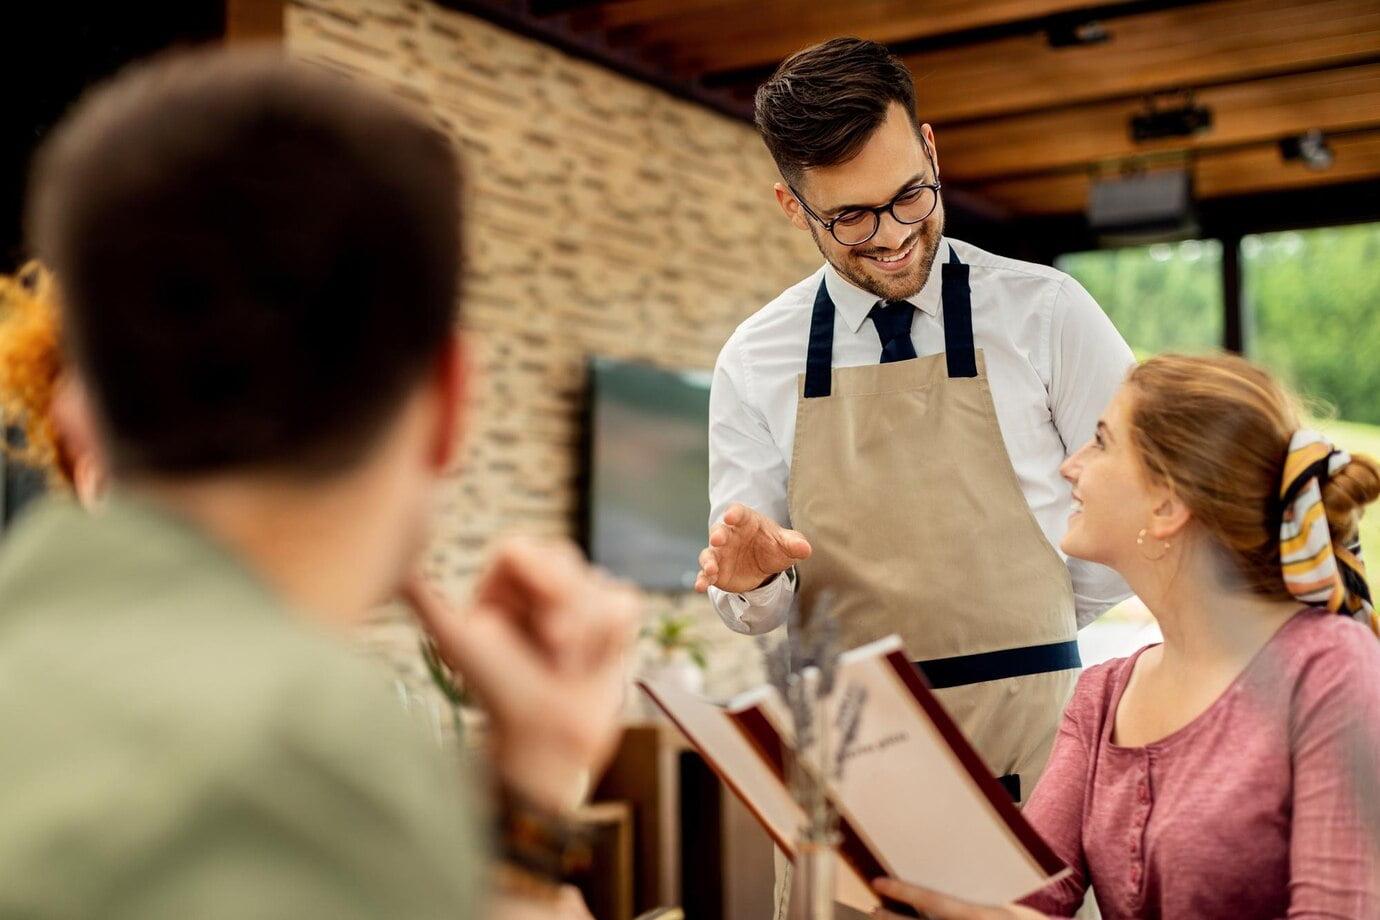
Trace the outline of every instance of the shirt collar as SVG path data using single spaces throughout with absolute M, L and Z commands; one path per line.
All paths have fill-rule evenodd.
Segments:
M 873 307 L 880 299 L 874 295 L 857 287 L 840 275 L 832 264 L 825 262 L 824 277 L 827 290 L 836 310 L 854 333 L 858 332 Z M 948 258 L 948 241 L 942 236 L 930 274 L 923 288 L 907 301 L 930 316 L 935 316 L 940 305 L 942 265 Z

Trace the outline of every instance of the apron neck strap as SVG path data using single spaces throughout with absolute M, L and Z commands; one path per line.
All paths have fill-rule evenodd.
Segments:
M 830 395 L 832 383 L 831 377 L 835 306 L 828 292 L 826 281 L 822 279 L 814 301 L 809 338 L 804 386 L 804 397 L 811 398 Z
M 944 317 L 945 349 L 948 377 L 977 377 L 976 359 L 972 328 L 969 266 L 961 261 L 950 243 L 948 260 L 942 265 L 942 302 Z M 814 300 L 808 346 L 803 395 L 807 398 L 825 397 L 831 394 L 832 351 L 836 309 L 828 292 L 826 279 L 822 279 Z
M 942 295 L 947 369 L 949 378 L 966 377 L 976 377 L 977 373 L 971 314 L 971 292 L 969 280 L 969 266 L 961 261 L 950 243 L 948 260 L 942 267 Z

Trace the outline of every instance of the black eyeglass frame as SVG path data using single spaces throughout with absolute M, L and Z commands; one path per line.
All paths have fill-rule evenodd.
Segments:
M 928 158 L 935 175 L 935 181 L 931 183 L 917 183 L 908 185 L 889 201 L 881 206 L 852 208 L 827 221 L 818 216 L 804 200 L 798 191 L 788 182 L 787 187 L 805 212 L 825 229 L 841 246 L 858 246 L 869 242 L 880 229 L 883 214 L 888 213 L 900 224 L 909 226 L 923 222 L 933 214 L 938 205 L 941 186 L 938 170 L 933 168 L 933 160 L 926 145 L 926 157 Z M 874 226 L 872 232 L 861 240 L 849 243 L 839 238 L 834 228 L 836 223 L 845 216 L 864 213 L 871 212 L 874 217 Z M 933 200 L 930 208 L 923 217 L 909 221 L 903 220 L 894 212 L 897 201 L 923 188 L 933 191 Z

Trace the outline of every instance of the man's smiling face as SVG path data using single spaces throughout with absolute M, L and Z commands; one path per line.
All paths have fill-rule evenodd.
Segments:
M 915 183 L 934 183 L 937 179 L 937 156 L 932 163 L 926 149 L 934 150 L 933 137 L 927 125 L 918 136 L 911 118 L 899 104 L 892 103 L 885 118 L 855 157 L 839 165 L 806 169 L 795 187 L 805 202 L 824 222 L 855 206 L 882 206 Z M 944 209 L 942 199 L 928 218 L 915 224 L 900 224 L 889 214 L 883 214 L 874 237 L 857 246 L 845 246 L 803 211 L 785 186 L 778 186 L 778 197 L 785 191 L 782 203 L 795 225 L 809 230 L 819 250 L 839 274 L 854 285 L 887 301 L 911 298 L 922 289 L 930 275 L 944 223 Z

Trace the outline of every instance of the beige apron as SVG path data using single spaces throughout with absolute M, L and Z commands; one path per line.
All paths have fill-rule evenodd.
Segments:
M 789 489 L 790 524 L 812 542 L 813 555 L 798 566 L 803 603 L 825 588 L 831 592 L 846 648 L 896 632 L 944 704 L 989 766 L 1019 801 L 1028 795 L 1044 766 L 1078 671 L 1074 602 L 1068 567 L 1044 536 L 1022 492 L 999 430 L 982 353 L 973 347 L 968 269 L 950 249 L 950 261 L 942 266 L 945 354 L 851 368 L 831 368 L 834 310 L 823 282 L 816 300 L 809 358 L 799 397 Z
M 835 308 L 822 281 L 815 299 L 806 372 L 801 380 L 789 488 L 790 524 L 810 541 L 814 553 L 798 566 L 800 599 L 808 611 L 817 592 L 830 590 L 845 649 L 897 632 L 946 708 L 993 772 L 1018 802 L 1028 796 L 1043 769 L 1079 671 L 1074 603 L 1068 567 L 1044 536 L 1022 492 L 999 429 L 982 352 L 973 345 L 968 269 L 951 249 L 943 270 L 944 354 L 851 368 L 831 367 Z M 775 897 L 778 919 L 785 915 L 793 873 L 778 850 Z

